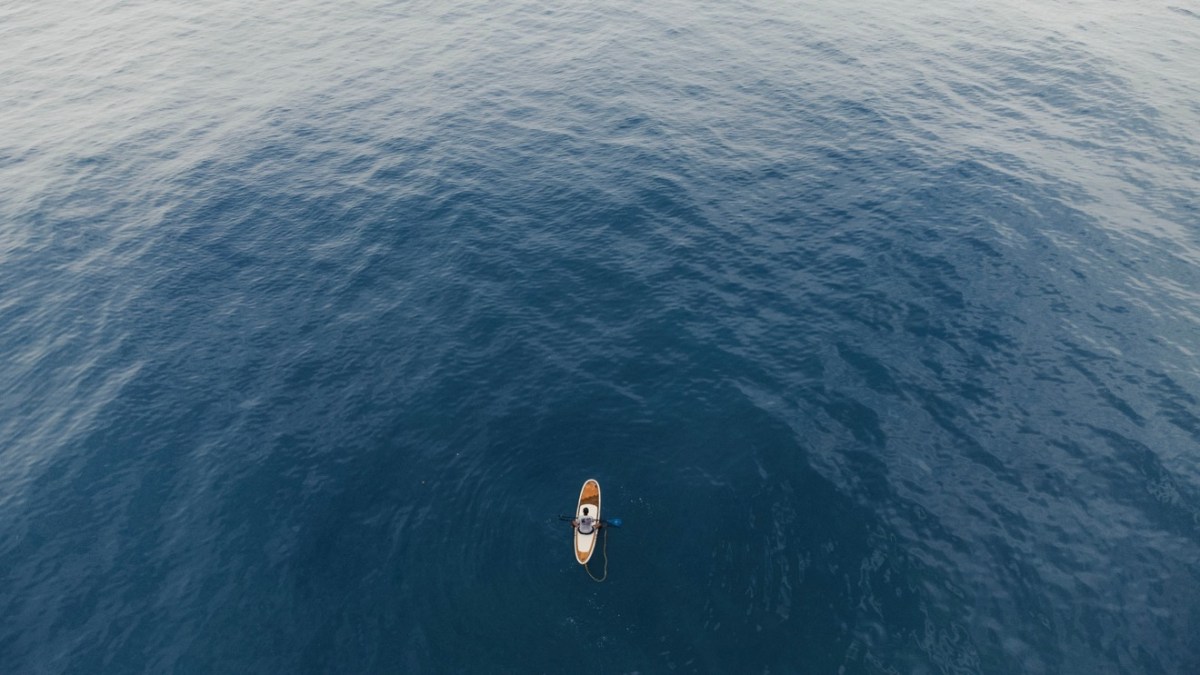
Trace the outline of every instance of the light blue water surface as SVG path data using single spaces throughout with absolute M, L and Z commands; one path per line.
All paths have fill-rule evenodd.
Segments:
M 762 2 L 351 2 L 115 1 L 29 3 L 7 0 L 0 4 L 0 665 L 4 673 L 224 672 L 229 673 L 1184 673 L 1200 671 L 1200 9 L 1195 2 Z M 573 560 L 565 514 L 588 476 L 601 480 L 605 513 L 626 520 L 608 539 L 609 580 L 597 586 Z

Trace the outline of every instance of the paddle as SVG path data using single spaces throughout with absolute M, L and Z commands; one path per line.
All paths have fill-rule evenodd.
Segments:
M 609 520 L 600 520 L 601 526 L 621 527 L 623 523 L 622 519 L 618 518 L 614 518 Z M 558 517 L 562 521 L 573 521 L 574 517 L 560 514 Z

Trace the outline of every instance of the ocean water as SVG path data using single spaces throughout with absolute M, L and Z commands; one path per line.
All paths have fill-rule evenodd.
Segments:
M 1193 1 L 867 2 L 733 0 L 260 3 L 164 0 L 0 3 L 0 673 L 1200 673 L 1200 6 Z M 588 476 L 602 482 L 604 514 L 625 520 L 607 539 L 608 579 L 596 585 L 573 560 L 569 527 L 561 522 Z

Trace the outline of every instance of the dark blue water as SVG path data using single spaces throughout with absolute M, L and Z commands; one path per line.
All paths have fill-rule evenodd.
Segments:
M 830 2 L 291 2 L 158 2 L 0 3 L 0 671 L 7 673 L 665 673 L 1188 673 L 1200 670 L 1200 10 L 1194 2 Z M 572 559 L 568 513 L 585 477 L 601 480 L 606 514 L 626 521 L 608 540 L 609 580 L 595 585 Z

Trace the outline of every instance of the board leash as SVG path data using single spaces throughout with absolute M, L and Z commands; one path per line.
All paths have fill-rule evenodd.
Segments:
M 603 575 L 599 578 L 597 578 L 591 573 L 587 563 L 585 563 L 584 567 L 590 578 L 598 583 L 605 581 L 607 577 L 607 567 L 608 563 L 606 547 L 607 545 L 607 541 L 608 527 L 601 528 L 602 530 L 603 539 L 602 546 L 602 550 L 604 561 Z

